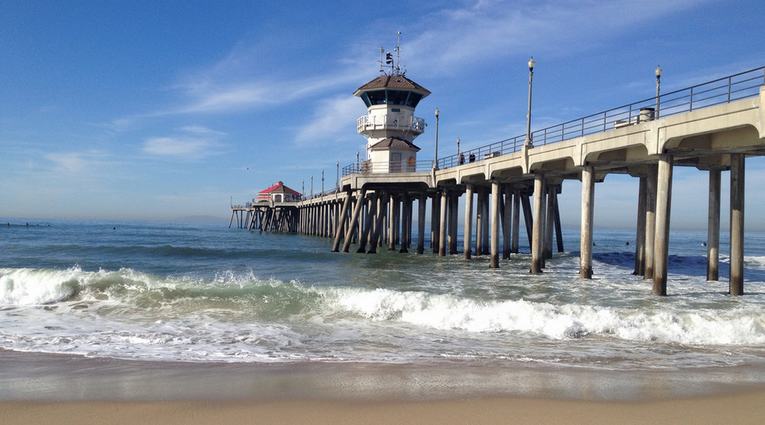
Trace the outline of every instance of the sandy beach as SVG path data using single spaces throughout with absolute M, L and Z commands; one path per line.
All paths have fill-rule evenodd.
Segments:
M 493 424 L 501 423 L 572 424 L 679 424 L 761 424 L 765 415 L 765 390 L 724 396 L 641 402 L 605 402 L 511 398 L 493 398 L 468 400 L 358 402 L 301 400 L 269 402 L 249 401 L 101 402 L 36 403 L 32 402 L 0 402 L 0 414 L 4 424 L 56 423 L 61 424 L 239 424 L 243 423 L 274 424 Z
M 0 373 L 0 416 L 3 424 L 29 424 L 53 422 L 60 424 L 225 424 L 232 423 L 287 424 L 400 424 L 585 423 L 589 424 L 634 423 L 719 423 L 756 424 L 765 419 L 765 391 L 760 384 L 742 384 L 746 379 L 728 378 L 736 383 L 725 383 L 714 371 L 614 372 L 555 370 L 548 368 L 511 369 L 494 366 L 471 367 L 340 364 L 232 364 L 151 362 L 85 358 L 76 356 L 0 351 L 3 366 Z M 741 370 L 741 376 L 760 373 L 756 370 Z

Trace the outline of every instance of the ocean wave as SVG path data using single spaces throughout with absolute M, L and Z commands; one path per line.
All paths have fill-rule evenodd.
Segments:
M 419 291 L 312 286 L 299 283 L 259 279 L 252 274 L 222 273 L 212 279 L 205 280 L 191 277 L 161 278 L 127 268 L 116 271 L 84 271 L 76 267 L 64 270 L 42 269 L 0 269 L 0 304 L 22 306 L 72 302 L 109 300 L 124 305 L 123 313 L 139 315 L 155 307 L 169 314 L 174 307 L 187 312 L 221 309 L 244 312 L 255 319 L 283 320 L 290 317 L 301 316 L 326 323 L 345 318 L 361 318 L 367 321 L 411 325 L 443 331 L 460 331 L 474 333 L 525 333 L 555 339 L 577 339 L 591 336 L 619 338 L 623 340 L 704 345 L 752 345 L 765 344 L 765 316 L 758 305 L 719 309 L 691 308 L 665 303 L 639 308 L 613 307 L 588 304 L 555 304 L 521 299 L 513 300 L 482 300 L 448 294 L 435 294 Z

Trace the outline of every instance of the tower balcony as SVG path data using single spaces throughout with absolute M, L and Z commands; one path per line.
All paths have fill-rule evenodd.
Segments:
M 412 117 L 412 119 L 407 122 L 399 122 L 397 115 L 389 115 L 375 116 L 363 115 L 357 119 L 357 132 L 362 133 L 373 130 L 397 130 L 410 131 L 415 134 L 418 135 L 424 132 L 426 124 L 424 119 L 419 117 Z

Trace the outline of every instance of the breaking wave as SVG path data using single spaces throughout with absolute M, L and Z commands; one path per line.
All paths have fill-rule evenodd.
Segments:
M 102 305 L 119 306 L 102 314 L 141 318 L 151 317 L 151 311 L 162 312 L 158 317 L 189 317 L 200 312 L 230 312 L 231 316 L 219 315 L 223 321 L 237 315 L 253 323 L 267 322 L 288 328 L 295 323 L 319 323 L 331 325 L 347 319 L 379 325 L 412 326 L 434 331 L 505 335 L 524 334 L 558 340 L 594 337 L 693 345 L 765 345 L 765 318 L 760 305 L 745 305 L 723 308 L 688 308 L 680 304 L 658 303 L 637 308 L 581 304 L 556 304 L 520 299 L 498 299 L 484 300 L 454 295 L 384 289 L 368 289 L 332 286 L 327 287 L 275 280 L 262 280 L 251 274 L 222 273 L 212 278 L 204 279 L 188 277 L 158 277 L 126 268 L 115 271 L 84 271 L 75 267 L 64 270 L 22 268 L 0 269 L 0 307 L 26 307 L 90 303 L 96 308 Z M 66 314 L 78 314 L 75 308 Z

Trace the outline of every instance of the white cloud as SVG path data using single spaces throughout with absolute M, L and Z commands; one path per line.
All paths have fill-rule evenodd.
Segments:
M 545 52 L 553 54 L 576 54 L 594 43 L 605 41 L 613 35 L 653 19 L 696 5 L 706 0 L 656 1 L 646 1 L 638 2 L 627 0 L 623 1 L 565 1 L 529 2 L 479 1 L 467 7 L 443 10 L 426 18 L 420 27 L 427 28 L 403 44 L 402 48 L 406 53 L 407 65 L 419 73 L 429 73 L 450 72 L 478 62 L 490 61 L 515 55 L 539 54 Z
M 49 153 L 45 155 L 46 159 L 54 164 L 56 171 L 61 171 L 69 173 L 76 173 L 90 170 L 96 165 L 102 163 L 105 155 L 102 152 L 90 150 L 92 151 L 72 152 L 67 152 Z
M 309 144 L 313 141 L 324 141 L 338 137 L 342 134 L 348 135 L 349 134 L 354 135 L 356 131 L 350 130 L 357 117 L 365 113 L 366 110 L 362 101 L 354 96 L 346 95 L 348 96 L 337 96 L 320 101 L 314 109 L 312 118 L 303 126 L 298 130 L 295 141 L 301 144 Z
M 220 146 L 219 139 L 226 134 L 203 126 L 193 125 L 178 128 L 179 134 L 171 136 L 152 137 L 145 140 L 142 149 L 144 153 L 155 156 L 184 159 L 199 159 L 216 153 L 217 149 Z

